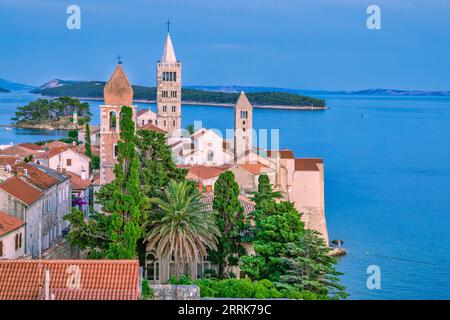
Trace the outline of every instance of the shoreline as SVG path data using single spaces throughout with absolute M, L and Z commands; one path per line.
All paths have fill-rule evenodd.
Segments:
M 325 106 L 320 107 L 308 106 L 279 105 L 253 105 L 253 108 L 264 109 L 287 110 L 310 111 L 314 111 L 325 110 L 329 108 Z M 205 106 L 228 107 L 233 107 L 236 105 L 229 103 L 214 103 L 192 102 L 184 102 L 180 102 L 185 105 L 200 106 Z M 84 97 L 75 97 L 71 96 L 70 98 L 75 98 L 81 100 L 89 100 L 102 101 L 104 98 Z M 133 102 L 142 103 L 156 103 L 156 100 L 134 99 Z M 42 96 L 45 98 L 57 98 L 52 96 Z

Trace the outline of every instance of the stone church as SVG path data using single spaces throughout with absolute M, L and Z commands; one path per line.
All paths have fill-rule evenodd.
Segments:
M 251 193 L 257 190 L 259 175 L 266 174 L 276 190 L 280 191 L 285 199 L 294 203 L 298 211 L 302 213 L 302 218 L 307 228 L 315 230 L 321 233 L 325 242 L 329 242 L 325 216 L 324 195 L 324 168 L 322 159 L 314 159 L 296 158 L 291 150 L 267 150 L 254 147 L 256 132 L 253 127 L 253 108 L 245 93 L 241 92 L 234 108 L 234 120 L 233 137 L 224 137 L 216 130 L 196 127 L 192 135 L 181 128 L 181 62 L 177 60 L 170 35 L 167 32 L 162 58 L 157 63 L 157 95 L 156 99 L 157 113 L 153 113 L 150 109 L 138 110 L 133 103 L 133 90 L 120 61 L 104 89 L 104 105 L 100 105 L 100 185 L 107 184 L 114 179 L 114 166 L 117 161 L 117 144 L 119 140 L 121 107 L 125 105 L 132 107 L 136 129 L 156 131 L 165 134 L 177 165 L 188 169 L 188 178 L 196 181 L 208 206 L 212 207 L 214 184 L 220 174 L 227 170 L 232 171 L 241 189 L 240 201 L 247 214 L 252 211 L 254 205 L 250 199 Z M 174 274 L 174 261 L 160 261 L 149 251 L 146 262 L 144 275 L 154 283 L 164 283 Z M 189 273 L 194 278 L 200 276 L 204 270 L 216 268 L 206 258 L 201 263 L 188 266 Z M 230 270 L 239 277 L 241 271 L 236 267 Z M 252 248 L 247 248 L 248 253 L 252 253 Z

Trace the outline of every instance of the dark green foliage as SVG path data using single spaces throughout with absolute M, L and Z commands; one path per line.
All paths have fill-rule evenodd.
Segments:
M 68 133 L 68 138 L 69 138 L 75 141 L 78 139 L 78 131 L 76 130 L 69 130 Z
M 99 169 L 100 165 L 100 157 L 96 155 L 92 155 L 91 160 L 91 169 L 96 170 L 94 169 Z
M 297 211 L 293 204 L 285 201 L 277 203 L 266 178 L 260 178 L 258 190 L 254 198 L 257 202 L 256 209 L 253 216 L 254 222 L 252 243 L 256 254 L 252 256 L 245 256 L 241 257 L 242 264 L 241 269 L 253 280 L 267 279 L 275 283 L 278 289 L 283 289 L 282 295 L 297 298 L 324 299 L 328 297 L 339 298 L 346 297 L 345 288 L 338 284 L 340 274 L 335 268 L 336 259 L 328 255 L 330 250 L 317 232 L 306 230 L 301 218 L 301 214 Z
M 92 153 L 91 142 L 90 125 L 87 123 L 85 126 L 85 153 L 91 160 L 92 162 Z
M 253 298 L 260 299 L 281 298 L 286 297 L 278 290 L 277 290 L 272 282 L 268 280 L 258 281 L 252 281 L 247 278 L 242 279 L 225 279 L 221 280 L 217 279 L 198 279 L 192 282 L 200 287 L 200 293 L 201 297 L 214 297 L 237 298 Z
M 170 180 L 179 181 L 184 181 L 187 174 L 187 169 L 177 168 L 172 158 L 172 154 L 170 149 L 163 134 L 147 130 L 137 130 L 136 144 L 139 152 L 138 157 L 140 164 L 140 184 L 142 192 L 149 198 L 156 196 L 156 192 L 166 186 Z
M 148 280 L 144 278 L 142 281 L 142 289 L 141 287 L 142 292 L 141 295 L 144 300 L 148 299 L 153 298 L 154 294 L 154 290 L 150 287 Z
M 241 231 L 244 227 L 244 210 L 240 203 L 238 198 L 240 190 L 232 172 L 230 171 L 224 171 L 219 177 L 214 186 L 214 195 L 213 206 L 216 216 L 216 222 L 222 235 L 219 241 L 218 250 L 209 252 L 209 259 L 214 263 L 219 265 L 219 277 L 223 277 L 227 266 L 236 266 L 239 261 L 239 257 L 246 253 L 241 244 Z
M 71 122 L 73 112 L 76 111 L 80 120 L 85 120 L 89 122 L 92 115 L 89 108 L 89 104 L 80 102 L 78 99 L 72 98 L 65 96 L 61 96 L 54 99 L 39 99 L 30 103 L 25 106 L 18 107 L 14 118 L 12 119 L 18 123 L 24 123 L 35 124 L 44 123 L 50 121 L 58 121 L 64 119 L 70 120 Z
M 324 100 L 291 93 L 279 92 L 259 92 L 257 93 L 248 93 L 247 96 L 250 102 L 255 105 L 281 105 L 304 106 L 309 106 L 322 107 L 326 105 Z M 35 91 L 47 96 L 67 96 L 80 97 L 103 98 L 103 90 L 105 82 L 88 81 L 84 82 L 72 83 L 57 87 Z M 186 88 L 182 88 L 182 102 L 214 103 L 235 104 L 240 93 L 230 93 L 214 91 L 208 91 Z M 133 86 L 134 96 L 135 99 L 149 100 L 153 101 L 156 97 L 156 88 L 152 87 L 151 88 L 140 86 Z
M 191 136 L 194 132 L 194 128 L 195 129 L 193 124 L 190 124 L 186 126 L 185 129 Z
M 82 214 L 76 211 L 64 218 L 72 223 L 68 238 L 71 244 L 83 248 L 90 248 L 89 254 L 91 258 L 131 259 L 136 256 L 139 243 L 142 239 L 145 220 L 142 212 L 146 212 L 147 200 L 139 188 L 139 163 L 136 156 L 134 130 L 134 124 L 132 118 L 132 108 L 123 105 L 121 112 L 120 129 L 120 140 L 118 144 L 118 162 L 115 167 L 115 180 L 109 184 L 103 185 L 97 194 L 97 199 L 106 214 L 99 214 L 94 212 L 86 223 Z

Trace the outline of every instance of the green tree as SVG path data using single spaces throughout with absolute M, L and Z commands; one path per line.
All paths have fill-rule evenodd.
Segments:
M 173 257 L 175 262 L 176 274 L 177 279 L 186 272 L 186 264 L 199 263 L 207 254 L 207 249 L 217 249 L 216 242 L 220 233 L 215 223 L 213 213 L 206 211 L 206 206 L 201 200 L 202 196 L 194 187 L 185 181 L 177 182 L 171 180 L 165 188 L 157 191 L 157 197 L 150 200 L 156 205 L 155 210 L 150 212 L 149 219 L 149 225 L 150 231 L 147 236 L 147 249 L 155 251 L 156 255 L 160 261 L 168 261 Z
M 190 124 L 185 127 L 185 128 L 187 132 L 191 135 L 195 133 L 194 132 L 195 129 L 193 124 Z
M 282 201 L 277 203 L 271 190 L 264 178 L 260 183 L 258 194 L 253 198 L 258 199 L 254 216 L 253 239 L 252 239 L 255 255 L 241 257 L 242 264 L 241 268 L 251 279 L 258 280 L 267 279 L 276 283 L 279 289 L 283 289 L 287 296 L 315 299 L 317 298 L 324 299 L 330 296 L 338 298 L 345 297 L 345 288 L 339 285 L 338 273 L 334 267 L 336 259 L 327 255 L 330 250 L 317 232 L 306 230 L 304 224 L 301 220 L 301 215 L 296 209 L 293 203 Z
M 128 259 L 135 258 L 140 242 L 142 242 L 145 217 L 142 213 L 147 209 L 147 202 L 139 187 L 139 163 L 136 153 L 136 147 L 134 141 L 134 124 L 132 118 L 132 108 L 123 105 L 121 112 L 120 129 L 120 140 L 118 144 L 118 162 L 114 168 L 115 180 L 109 184 L 103 185 L 97 194 L 97 199 L 105 213 L 93 213 L 86 222 L 82 213 L 75 210 L 64 218 L 70 222 L 71 227 L 68 237 L 71 244 L 82 248 L 90 248 L 89 256 L 97 258 L 102 257 L 113 259 Z
M 85 153 L 92 161 L 92 155 L 91 140 L 90 135 L 91 137 L 90 131 L 90 127 L 89 123 L 86 123 L 85 128 Z
M 334 268 L 337 259 L 329 255 L 329 249 L 325 245 L 320 235 L 316 231 L 306 230 L 303 236 L 295 243 L 287 245 L 288 255 L 283 259 L 287 266 L 286 273 L 280 276 L 280 285 L 288 289 L 293 288 L 297 291 L 304 292 L 310 292 L 318 295 L 329 296 L 333 298 L 345 298 L 349 296 L 345 291 L 345 287 L 339 284 L 338 276 L 343 275 Z
M 117 163 L 114 170 L 115 176 L 115 180 L 104 189 L 109 194 L 100 193 L 98 198 L 103 210 L 110 214 L 110 224 L 108 230 L 109 235 L 111 239 L 108 250 L 108 258 L 113 259 L 127 259 L 134 258 L 137 252 L 137 247 L 139 239 L 143 236 L 143 229 L 142 225 L 144 220 L 141 211 L 144 205 L 145 198 L 139 188 L 139 161 L 136 154 L 135 135 L 135 125 L 132 118 L 133 116 L 132 109 L 126 105 L 121 108 L 120 129 L 120 140 L 117 145 L 118 150 Z
M 226 171 L 219 176 L 214 186 L 214 193 L 213 208 L 215 211 L 217 225 L 221 233 L 221 237 L 219 240 L 218 249 L 209 253 L 209 259 L 219 265 L 219 277 L 223 277 L 228 266 L 237 266 L 241 255 L 245 254 L 245 250 L 242 246 L 241 241 L 241 236 L 240 232 L 244 229 L 244 210 L 239 201 L 239 186 L 235 180 L 234 174 L 230 171 Z
M 136 144 L 139 152 L 138 156 L 140 163 L 140 183 L 142 192 L 149 198 L 152 198 L 156 196 L 156 192 L 167 186 L 169 180 L 184 181 L 188 171 L 185 169 L 177 168 L 175 163 L 172 158 L 172 153 L 169 147 L 166 143 L 166 138 L 163 134 L 147 130 L 137 130 Z

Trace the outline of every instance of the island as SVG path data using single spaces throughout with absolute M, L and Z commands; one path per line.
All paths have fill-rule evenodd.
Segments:
M 85 102 L 81 102 L 77 99 L 68 97 L 59 97 L 54 99 L 41 99 L 31 102 L 27 105 L 18 107 L 14 117 L 10 119 L 15 122 L 13 125 L 20 128 L 27 128 L 51 130 L 77 130 L 83 128 L 86 123 L 89 123 L 92 115 L 90 109 L 89 104 Z
M 281 109 L 291 109 L 322 110 L 326 108 L 326 104 L 325 100 L 293 93 L 279 92 L 253 92 L 247 94 L 248 99 L 255 107 Z M 50 97 L 58 97 L 65 96 L 83 99 L 103 99 L 103 90 L 106 82 L 96 81 L 77 81 L 53 80 L 31 92 Z M 182 100 L 183 104 L 202 105 L 234 106 L 240 93 L 235 93 L 215 91 L 211 91 L 189 88 L 182 88 Z M 135 101 L 155 103 L 156 92 L 156 88 L 136 85 L 133 85 L 134 97 Z
M 0 93 L 6 93 L 11 91 L 0 87 Z

